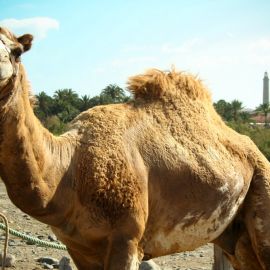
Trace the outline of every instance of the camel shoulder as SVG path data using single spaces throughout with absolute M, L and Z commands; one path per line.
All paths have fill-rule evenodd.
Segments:
M 112 221 L 128 211 L 132 211 L 137 208 L 138 202 L 141 192 L 141 187 L 137 176 L 132 167 L 127 161 L 126 149 L 123 145 L 123 135 L 127 128 L 127 111 L 124 104 L 108 106 L 100 106 L 82 113 L 76 120 L 84 128 L 81 128 L 81 143 L 77 153 L 78 159 L 76 173 L 76 182 L 75 186 L 78 194 L 83 205 L 90 208 L 94 207 L 102 216 L 107 217 Z

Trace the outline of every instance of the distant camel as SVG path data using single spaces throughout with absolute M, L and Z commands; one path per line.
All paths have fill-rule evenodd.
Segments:
M 14 204 L 33 217 L 51 226 L 58 238 L 65 244 L 79 270 L 136 270 L 140 260 L 194 249 L 211 241 L 222 248 L 235 268 L 245 270 L 270 269 L 270 164 L 250 139 L 237 133 L 225 125 L 214 109 L 208 92 L 200 81 L 188 74 L 155 70 L 130 78 L 128 87 L 134 96 L 134 100 L 126 104 L 99 106 L 82 113 L 74 120 L 71 130 L 63 135 L 56 137 L 43 127 L 34 114 L 29 97 L 29 86 L 23 66 L 19 60 L 20 54 L 30 49 L 33 37 L 27 34 L 17 38 L 8 30 L 0 28 L 0 175 Z

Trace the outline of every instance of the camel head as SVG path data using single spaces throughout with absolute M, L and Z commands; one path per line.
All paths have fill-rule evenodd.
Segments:
M 18 70 L 20 61 L 20 57 L 24 52 L 28 51 L 31 47 L 33 36 L 29 34 L 27 34 L 17 37 L 5 28 L 0 27 L 0 83 L 4 82 L 17 75 Z

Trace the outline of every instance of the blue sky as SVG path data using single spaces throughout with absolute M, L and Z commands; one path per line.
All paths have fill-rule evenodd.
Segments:
M 63 88 L 71 88 L 80 94 L 94 96 L 109 84 L 115 83 L 124 88 L 127 77 L 143 72 L 149 68 L 154 67 L 167 70 L 174 64 L 177 69 L 190 72 L 199 76 L 209 88 L 215 101 L 222 99 L 229 101 L 236 99 L 241 100 L 246 108 L 254 108 L 262 102 L 262 79 L 265 71 L 270 71 L 270 1 L 266 0 L 171 0 L 165 1 L 155 0 L 117 0 L 111 1 L 99 0 L 71 0 L 45 1 L 31 0 L 27 1 L 5 0 L 0 0 L 0 26 L 6 26 L 17 34 L 33 33 L 35 37 L 34 45 L 31 51 L 24 55 L 23 60 L 27 70 L 29 79 L 35 93 L 42 91 L 52 95 L 55 90 Z

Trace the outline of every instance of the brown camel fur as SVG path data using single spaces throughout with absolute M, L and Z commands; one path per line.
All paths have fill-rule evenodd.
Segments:
M 210 242 L 217 244 L 223 249 L 236 269 L 243 270 L 270 269 L 270 164 L 250 139 L 237 133 L 225 125 L 213 108 L 210 96 L 200 80 L 184 73 L 150 70 L 145 74 L 129 78 L 129 89 L 134 95 L 134 100 L 126 104 L 99 106 L 82 113 L 75 119 L 70 131 L 59 137 L 53 136 L 43 127 L 35 116 L 29 100 L 29 86 L 23 66 L 19 61 L 19 55 L 31 47 L 32 35 L 27 35 L 17 38 L 6 29 L 0 28 L 0 174 L 6 186 L 9 196 L 15 205 L 40 221 L 50 225 L 59 239 L 66 245 L 79 270 L 136 270 L 140 260 L 193 249 Z

